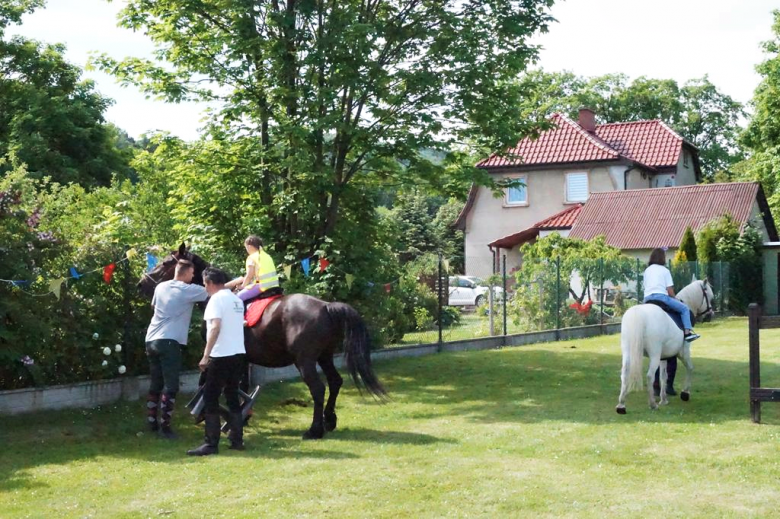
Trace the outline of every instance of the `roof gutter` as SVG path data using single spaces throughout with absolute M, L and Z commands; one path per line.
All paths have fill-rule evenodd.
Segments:
M 624 172 L 624 190 L 627 190 L 627 177 L 631 170 L 637 169 L 636 163 L 626 168 Z

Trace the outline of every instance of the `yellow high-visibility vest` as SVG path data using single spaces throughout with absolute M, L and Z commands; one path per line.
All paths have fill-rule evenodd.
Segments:
M 262 248 L 256 253 L 250 255 L 247 260 L 247 265 L 253 264 L 255 267 L 255 276 L 252 285 L 257 284 L 261 292 L 280 286 L 279 279 L 275 264 L 271 257 Z

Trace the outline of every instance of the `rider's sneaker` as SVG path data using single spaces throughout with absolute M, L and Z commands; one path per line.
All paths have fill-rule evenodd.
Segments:
M 691 342 L 696 340 L 700 338 L 700 335 L 695 333 L 685 334 L 684 340 L 687 342 Z

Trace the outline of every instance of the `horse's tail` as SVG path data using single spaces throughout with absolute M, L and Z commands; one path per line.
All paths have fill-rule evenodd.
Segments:
M 355 309 L 349 305 L 342 303 L 328 303 L 326 307 L 329 315 L 333 320 L 341 325 L 344 333 L 344 357 L 349 374 L 360 391 L 364 388 L 372 395 L 381 399 L 386 397 L 387 393 L 375 374 L 372 368 L 370 352 L 370 337 L 364 321 Z
M 633 307 L 627 311 L 622 320 L 621 329 L 621 338 L 623 353 L 624 355 L 628 354 L 628 378 L 626 382 L 628 392 L 643 389 L 643 361 L 645 325 L 643 316 L 638 307 Z

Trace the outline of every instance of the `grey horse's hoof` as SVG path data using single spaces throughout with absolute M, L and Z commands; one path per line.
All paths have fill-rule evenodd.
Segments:
M 682 391 L 684 392 L 681 392 L 680 396 L 683 401 L 689 401 L 690 399 L 690 393 L 686 391 Z
M 627 412 L 625 407 L 617 407 L 616 410 L 617 413 L 623 415 L 627 414 L 625 413 Z

